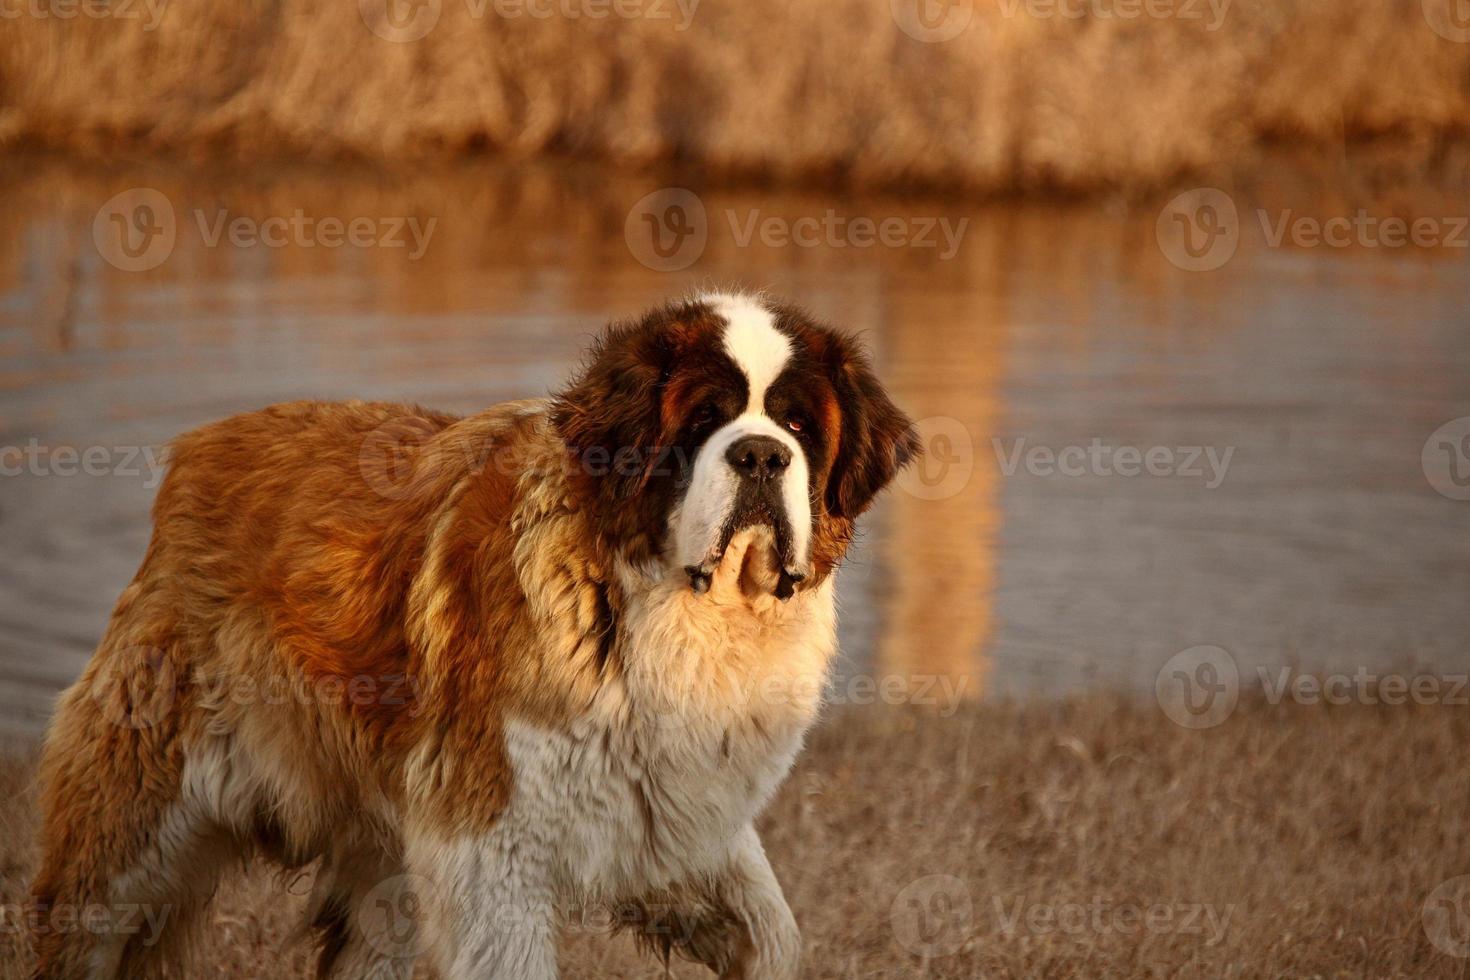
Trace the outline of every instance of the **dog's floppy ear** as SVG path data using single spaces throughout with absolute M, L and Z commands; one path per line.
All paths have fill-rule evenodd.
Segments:
M 910 419 L 894 405 L 871 368 L 865 354 L 845 344 L 842 356 L 832 367 L 833 382 L 841 408 L 841 430 L 837 454 L 828 482 L 825 498 L 828 513 L 851 520 L 857 518 L 902 468 L 922 453 L 921 441 Z
M 660 331 L 643 325 L 612 325 L 592 347 L 582 371 L 553 400 L 550 418 L 565 442 L 589 472 L 601 473 L 618 485 L 619 495 L 632 495 L 642 483 L 644 466 L 660 432 L 660 400 L 669 355 Z

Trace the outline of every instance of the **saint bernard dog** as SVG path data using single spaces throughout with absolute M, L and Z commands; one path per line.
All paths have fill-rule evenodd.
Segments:
M 912 423 L 890 400 L 855 342 L 794 308 L 751 295 L 708 294 L 608 328 L 577 377 L 550 400 L 507 403 L 466 419 L 394 404 L 298 402 L 232 418 L 179 437 L 155 505 L 153 539 L 85 674 L 62 698 L 43 753 L 43 859 L 30 908 L 38 980 L 136 980 L 188 959 L 220 875 L 254 856 L 312 873 L 311 915 L 322 978 L 408 978 L 419 961 L 444 980 L 538 980 L 557 976 L 557 936 L 591 908 L 665 958 L 672 950 L 726 977 L 786 979 L 798 975 L 800 935 L 752 823 L 788 772 L 816 715 L 835 643 L 834 576 L 861 513 L 920 448 Z M 161 932 L 121 928 L 127 908 L 149 909 Z

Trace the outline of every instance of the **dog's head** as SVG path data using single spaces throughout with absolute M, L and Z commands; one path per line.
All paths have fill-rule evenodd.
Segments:
M 552 418 L 568 447 L 577 480 L 596 502 L 601 531 L 634 559 L 659 561 L 688 574 L 693 589 L 701 591 L 735 533 L 754 525 L 768 525 L 780 568 L 775 593 L 785 599 L 801 581 L 817 582 L 835 567 L 851 538 L 853 522 L 920 447 L 910 420 L 893 405 L 855 342 L 795 309 L 750 296 L 715 294 L 651 311 L 638 321 L 611 326 L 596 345 L 584 370 L 555 400 Z

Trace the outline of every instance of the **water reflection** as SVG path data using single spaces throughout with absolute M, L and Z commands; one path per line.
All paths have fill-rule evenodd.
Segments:
M 1000 298 L 985 292 L 957 290 L 928 296 L 909 305 L 907 315 L 923 328 L 895 331 L 883 356 L 893 365 L 892 384 L 902 404 L 921 421 L 927 452 L 888 503 L 888 542 L 883 561 L 885 616 L 876 641 L 875 658 L 882 672 L 903 675 L 933 673 L 959 681 L 967 695 L 980 696 L 988 673 L 987 645 L 993 627 L 998 533 L 1001 520 L 999 475 L 993 466 L 974 457 L 977 449 L 984 454 L 998 428 L 1008 312 Z
M 0 218 L 0 448 L 103 447 L 110 462 L 105 476 L 58 476 L 59 466 L 0 479 L 0 526 L 8 559 L 0 573 L 0 728 L 34 731 L 55 691 L 79 670 L 144 550 L 153 487 L 146 466 L 124 473 L 123 455 L 213 418 L 296 397 L 396 399 L 464 412 L 555 387 L 602 322 L 698 287 L 735 283 L 788 295 L 865 335 L 901 405 L 930 423 L 930 466 L 882 502 L 842 579 L 844 671 L 945 675 L 976 695 L 1052 694 L 1097 684 L 1147 691 L 1168 655 L 1201 642 L 1230 648 L 1245 669 L 1293 662 L 1310 669 L 1470 668 L 1470 560 L 1463 545 L 1470 505 L 1435 494 L 1419 464 L 1425 438 L 1445 421 L 1470 414 L 1470 341 L 1465 250 L 1269 249 L 1251 229 L 1256 209 L 1334 209 L 1302 188 L 1240 197 L 1243 226 L 1236 256 L 1214 272 L 1181 272 L 1157 245 L 1152 207 L 957 206 L 947 201 L 752 191 L 700 192 L 706 240 L 684 269 L 664 273 L 639 262 L 624 235 L 633 203 L 675 180 L 615 178 L 582 169 L 485 167 L 437 173 L 116 171 L 34 160 L 0 172 L 9 207 Z M 142 186 L 164 195 L 176 222 L 172 249 L 156 267 L 132 273 L 93 238 L 97 212 L 113 195 Z M 1055 454 L 1090 447 L 1231 452 L 1225 479 L 1057 469 Z M 421 259 L 405 247 L 324 245 L 320 221 L 435 222 Z M 897 246 L 861 245 L 853 219 L 965 223 L 955 256 L 911 240 Z M 284 246 L 210 244 L 214 230 L 300 216 L 316 229 Z M 830 223 L 829 214 L 847 223 L 807 248 L 759 231 Z M 1470 212 L 1462 193 L 1417 205 L 1441 216 Z

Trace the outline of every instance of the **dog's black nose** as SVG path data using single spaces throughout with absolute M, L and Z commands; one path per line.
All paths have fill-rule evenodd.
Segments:
M 743 478 L 758 480 L 770 479 L 780 475 L 791 464 L 791 451 L 777 439 L 767 436 L 747 436 L 736 441 L 726 452 L 726 460 Z

